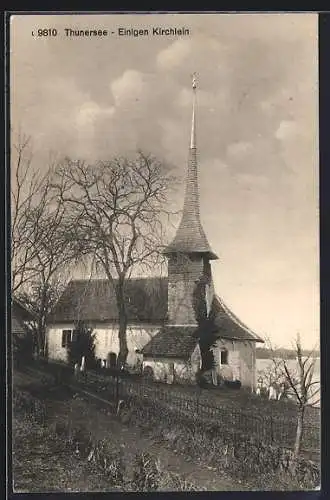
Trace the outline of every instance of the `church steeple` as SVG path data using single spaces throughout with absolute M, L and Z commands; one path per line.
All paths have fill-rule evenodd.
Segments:
M 200 214 L 198 184 L 197 151 L 196 142 L 196 103 L 197 83 L 195 74 L 194 73 L 192 83 L 193 97 L 191 134 L 186 182 L 184 203 L 182 217 L 181 221 L 173 241 L 165 250 L 163 254 L 184 253 L 196 253 L 203 254 L 209 259 L 217 259 L 218 257 L 213 253 L 205 235 L 200 219 Z

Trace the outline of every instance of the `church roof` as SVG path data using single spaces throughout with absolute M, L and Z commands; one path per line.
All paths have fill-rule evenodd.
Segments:
M 142 350 L 143 355 L 147 357 L 161 357 L 185 359 L 189 359 L 198 341 L 199 334 L 198 327 L 182 326 L 165 326 L 154 336 Z M 223 339 L 243 341 L 264 342 L 263 339 L 253 332 L 233 314 L 219 297 L 215 297 L 213 301 L 211 313 L 213 320 L 213 331 L 216 338 Z
M 50 319 L 50 323 L 73 322 L 77 320 L 96 322 L 118 321 L 118 307 L 117 306 L 114 286 L 108 280 L 100 279 L 93 279 L 91 280 L 72 280 L 68 285 L 53 310 Z M 128 318 L 130 322 L 155 323 L 160 324 L 164 322 L 167 314 L 167 278 L 154 277 L 156 278 L 134 278 L 126 280 L 126 293 L 128 308 Z
M 72 280 L 63 293 L 51 314 L 49 323 L 71 323 L 79 319 L 88 322 L 103 322 L 118 321 L 118 312 L 114 289 L 108 280 Z M 168 292 L 168 278 L 135 278 L 127 280 L 126 287 L 128 310 L 128 320 L 133 323 L 138 322 L 163 325 L 167 318 Z M 144 350 L 152 349 L 155 355 L 181 357 L 195 346 L 197 327 L 167 326 L 160 330 L 147 345 Z M 216 335 L 224 339 L 263 342 L 262 338 L 253 332 L 232 313 L 220 297 L 214 297 L 211 313 Z
M 202 226 L 200 218 L 200 208 L 199 203 L 198 180 L 197 156 L 196 141 L 196 122 L 195 118 L 196 84 L 195 78 L 193 81 L 193 105 L 192 120 L 191 139 L 189 153 L 184 202 L 182 218 L 173 241 L 164 249 L 164 254 L 179 253 L 202 253 L 207 255 L 209 259 L 217 259 L 216 254 L 212 251 Z
M 149 358 L 166 357 L 171 358 L 188 360 L 195 348 L 197 343 L 197 339 L 195 335 L 196 327 L 172 326 L 164 326 L 148 343 L 142 350 L 144 357 Z
M 218 296 L 216 296 L 213 301 L 211 314 L 214 318 L 214 324 L 215 330 L 220 338 L 234 340 L 247 340 L 259 342 L 264 342 L 264 340 L 250 329 L 227 307 L 222 299 Z

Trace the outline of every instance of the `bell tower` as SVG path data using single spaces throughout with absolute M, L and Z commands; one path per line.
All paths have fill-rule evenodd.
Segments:
M 164 253 L 168 260 L 168 324 L 175 326 L 197 326 L 196 307 L 196 291 L 200 284 L 205 298 L 206 309 L 210 307 L 213 295 L 213 287 L 210 261 L 219 258 L 211 249 L 200 221 L 200 214 L 198 184 L 198 173 L 196 139 L 196 101 L 197 87 L 196 76 L 194 73 L 192 83 L 192 92 L 193 96 L 191 133 L 183 210 L 181 221 L 173 241 L 165 248 Z

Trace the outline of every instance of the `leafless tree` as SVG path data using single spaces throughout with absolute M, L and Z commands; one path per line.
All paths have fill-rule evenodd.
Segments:
M 297 427 L 294 448 L 294 456 L 297 457 L 300 452 L 304 428 L 304 419 L 307 406 L 308 407 L 317 405 L 320 400 L 320 380 L 315 380 L 314 374 L 317 356 L 316 350 L 313 349 L 307 352 L 303 350 L 299 333 L 293 344 L 296 361 L 295 366 L 289 360 L 283 359 L 276 359 L 275 356 L 272 357 L 273 369 L 276 368 L 276 373 L 277 381 L 284 381 L 297 404 Z M 271 349 L 273 351 L 270 342 L 268 342 Z
M 36 257 L 37 249 L 35 243 L 35 232 L 27 222 L 28 217 L 31 211 L 38 205 L 38 201 L 45 178 L 46 177 L 32 167 L 32 158 L 31 139 L 23 134 L 18 134 L 17 141 L 13 144 L 11 154 L 12 161 L 11 170 L 11 279 L 12 291 L 16 293 L 34 274 L 32 263 Z
M 172 215 L 167 207 L 169 190 L 173 186 L 174 178 L 169 167 L 150 155 L 139 151 L 134 158 L 115 158 L 109 161 L 90 165 L 82 161 L 65 160 L 57 170 L 57 182 L 54 186 L 65 207 L 66 215 L 67 238 L 71 242 L 75 241 L 78 252 L 91 255 L 114 287 L 119 319 L 119 329 L 118 333 L 120 349 L 118 363 L 124 365 L 128 352 L 126 331 L 128 321 L 125 288 L 126 281 L 134 271 L 149 272 L 161 264 L 163 258 L 161 254 L 164 238 L 164 220 Z
M 31 139 L 19 134 L 17 144 L 13 146 L 13 163 L 12 167 L 11 242 L 12 292 L 34 311 L 36 318 L 35 330 L 38 353 L 43 349 L 47 317 L 58 296 L 67 280 L 68 266 L 74 259 L 76 249 L 71 246 L 65 237 L 66 233 L 64 227 L 64 208 L 61 199 L 55 195 L 52 186 L 52 177 L 56 164 L 55 159 L 50 157 L 43 174 L 32 164 L 32 158 Z
M 304 419 L 306 408 L 310 406 L 314 406 L 320 402 L 320 380 L 314 380 L 314 373 L 317 356 L 314 349 L 309 352 L 307 356 L 303 356 L 302 346 L 299 334 L 297 334 L 294 345 L 297 363 L 297 369 L 295 370 L 290 369 L 287 361 L 283 360 L 283 367 L 286 380 L 294 395 L 298 407 L 297 424 L 297 429 L 294 450 L 294 456 L 297 457 L 300 452 L 304 426 Z

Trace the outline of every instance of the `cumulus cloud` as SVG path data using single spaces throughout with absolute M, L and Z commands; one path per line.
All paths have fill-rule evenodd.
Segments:
M 279 126 L 275 133 L 276 140 L 277 139 L 282 141 L 295 136 L 297 132 L 298 128 L 296 122 L 294 121 L 284 120 L 282 121 L 281 121 Z
M 160 52 L 157 56 L 157 65 L 159 69 L 164 70 L 172 70 L 183 64 L 191 52 L 192 48 L 192 43 L 190 38 L 186 39 L 178 39 L 168 47 Z
M 115 107 L 108 107 L 104 108 L 99 105 L 93 101 L 88 101 L 83 103 L 79 109 L 76 115 L 76 122 L 78 127 L 83 127 L 87 125 L 91 125 L 101 116 L 112 116 L 115 112 Z
M 143 74 L 139 71 L 128 69 L 118 78 L 114 80 L 111 84 L 111 89 L 115 102 L 117 106 L 128 100 L 136 99 L 140 97 L 144 90 L 145 83 Z

